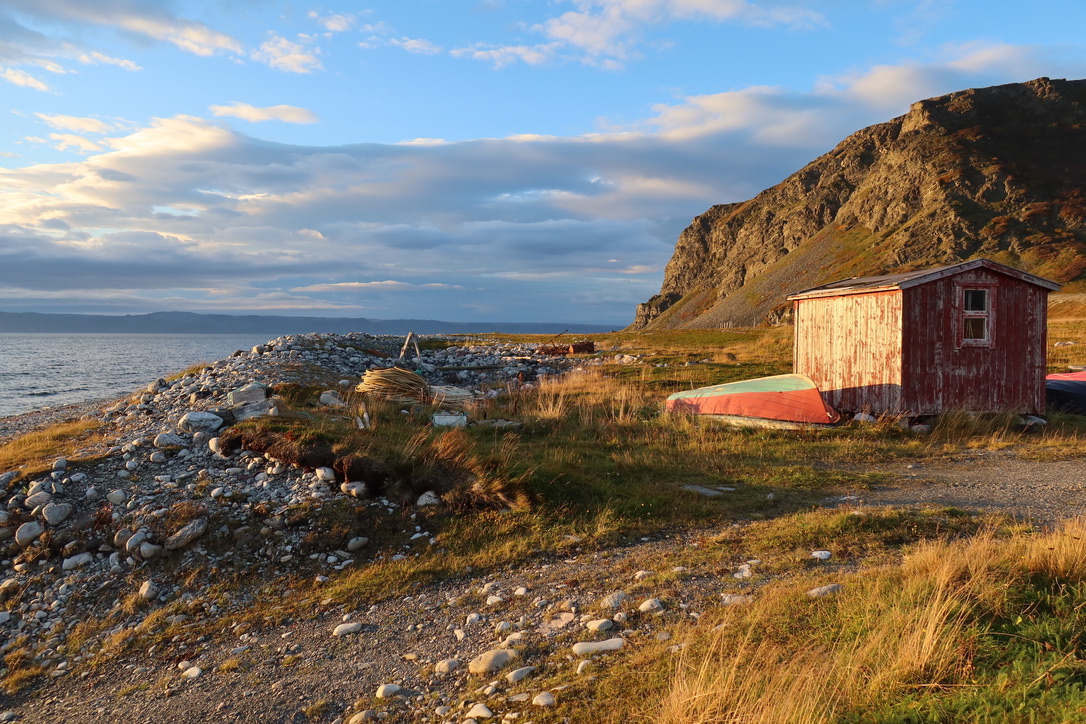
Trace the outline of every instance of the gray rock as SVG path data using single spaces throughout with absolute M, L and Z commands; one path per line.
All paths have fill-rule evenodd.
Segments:
M 114 546 L 119 549 L 127 549 L 127 543 L 134 533 L 130 529 L 122 528 L 116 531 L 112 540 Z
M 119 505 L 123 503 L 127 500 L 127 492 L 118 489 L 110 492 L 106 496 L 107 501 L 115 505 Z
M 638 610 L 642 613 L 653 615 L 659 615 L 663 614 L 665 609 L 662 601 L 656 598 L 649 598 L 641 603 Z
M 602 598 L 598 604 L 601 609 L 608 610 L 620 610 L 628 597 L 623 591 L 616 591 Z
M 163 546 L 152 543 L 148 541 L 144 541 L 139 545 L 138 552 L 141 558 L 145 560 L 149 560 L 160 555 L 163 550 Z
M 217 430 L 222 426 L 224 422 L 223 418 L 211 412 L 191 411 L 182 416 L 178 423 L 178 427 L 182 430 L 189 432 L 213 432 Z
M 157 448 L 182 447 L 186 446 L 186 440 L 176 433 L 170 432 L 164 432 L 156 436 L 153 441 L 153 446 Z
M 511 684 L 517 683 L 524 679 L 536 670 L 536 666 L 526 666 L 514 670 L 505 675 L 505 679 Z
M 41 536 L 45 531 L 44 527 L 36 521 L 31 521 L 21 525 L 16 531 L 15 536 L 16 543 L 22 547 L 27 547 Z
M 750 595 L 746 594 L 724 593 L 721 596 L 721 603 L 726 606 L 731 605 L 746 605 L 751 603 L 754 598 Z
M 813 598 L 829 597 L 840 593 L 843 589 L 843 585 L 834 583 L 812 589 L 807 592 L 807 595 Z
M 376 691 L 375 696 L 380 699 L 394 697 L 402 691 L 401 687 L 395 684 L 390 683 L 381 685 Z
M 625 641 L 621 636 L 603 641 L 595 642 L 578 642 L 572 646 L 572 650 L 575 655 L 585 655 L 604 652 L 614 651 L 623 648 Z
M 353 622 L 349 623 L 344 623 L 337 625 L 333 631 L 333 635 L 339 637 L 357 633 L 361 631 L 363 627 L 362 622 Z
M 467 718 L 474 719 L 484 719 L 493 717 L 494 715 L 491 709 L 482 703 L 477 703 L 466 714 Z
M 227 404 L 230 406 L 238 406 L 247 403 L 257 402 L 265 400 L 268 396 L 268 391 L 267 386 L 256 382 L 252 382 L 228 393 L 227 398 Z
M 131 535 L 127 540 L 125 544 L 125 549 L 127 553 L 134 554 L 138 552 L 140 545 L 144 542 L 149 540 L 151 536 L 149 531 L 145 529 L 140 529 Z
M 497 672 L 519 657 L 519 653 L 513 649 L 500 648 L 487 651 L 474 658 L 469 664 L 469 672 L 475 674 L 480 674 Z
M 322 392 L 319 398 L 319 403 L 322 405 L 332 407 L 346 407 L 347 403 L 343 400 L 338 391 L 332 390 L 327 390 Z
M 278 408 L 276 404 L 273 400 L 261 400 L 245 403 L 231 408 L 235 421 L 239 421 L 268 416 L 274 416 L 278 414 Z
M 53 496 L 50 492 L 40 491 L 28 496 L 23 503 L 24 507 L 30 510 L 48 504 L 52 501 Z
M 140 586 L 139 593 L 140 597 L 144 600 L 152 600 L 158 597 L 159 593 L 159 590 L 156 584 L 152 580 L 147 580 Z
M 68 518 L 74 509 L 71 503 L 58 503 L 54 502 L 46 505 L 42 511 L 42 516 L 49 525 L 56 526 Z
M 336 479 L 336 473 L 332 468 L 324 467 L 318 467 L 315 471 L 316 476 L 319 481 L 326 482 L 334 482 Z
M 85 552 L 64 559 L 62 563 L 62 570 L 67 571 L 74 570 L 82 567 L 88 564 L 94 560 L 93 554 L 89 552 Z
M 433 491 L 427 491 L 420 495 L 416 502 L 416 506 L 421 507 L 439 505 L 441 501 L 440 497 Z
M 177 550 L 188 545 L 203 534 L 206 531 L 208 523 L 206 519 L 202 518 L 198 518 L 193 520 L 184 526 L 165 541 L 165 548 L 168 550 Z
M 68 466 L 68 460 L 65 458 L 58 458 L 54 463 L 52 467 L 53 471 L 65 471 Z
M 435 672 L 443 674 L 450 673 L 460 667 L 460 660 L 453 658 L 439 660 L 435 665 Z
M 539 693 L 533 698 L 532 703 L 533 705 L 543 707 L 551 707 L 555 705 L 555 699 L 552 693 L 544 691 Z

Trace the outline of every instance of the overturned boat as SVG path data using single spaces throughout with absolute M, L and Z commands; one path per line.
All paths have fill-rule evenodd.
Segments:
M 840 421 L 840 415 L 825 403 L 815 383 L 805 375 L 787 374 L 723 384 L 675 393 L 667 398 L 667 410 L 711 417 L 716 420 L 737 426 L 782 429 L 804 429 L 829 427 Z

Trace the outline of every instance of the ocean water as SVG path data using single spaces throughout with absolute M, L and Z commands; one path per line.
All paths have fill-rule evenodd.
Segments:
M 178 372 L 200 362 L 211 362 L 227 357 L 239 349 L 247 350 L 268 340 L 267 335 L 125 334 L 37 334 L 1 333 L 0 338 L 0 417 L 15 415 L 46 407 L 54 407 L 127 395 L 162 377 Z

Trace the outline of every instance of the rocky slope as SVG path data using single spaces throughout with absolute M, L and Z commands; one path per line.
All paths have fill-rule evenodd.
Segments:
M 829 152 L 747 202 L 713 206 L 681 233 L 659 294 L 639 306 L 633 328 L 704 328 L 772 322 L 787 314 L 786 294 L 840 278 L 910 270 L 983 256 L 1063 283 L 1083 280 L 1086 259 L 1086 82 L 1042 78 L 1025 83 L 966 90 L 913 104 L 908 114 L 854 133 Z

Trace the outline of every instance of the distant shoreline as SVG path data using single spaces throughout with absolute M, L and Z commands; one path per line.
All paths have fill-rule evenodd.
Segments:
M 618 325 L 548 322 L 453 322 L 423 319 L 400 319 L 386 320 L 358 318 L 304 317 L 249 315 L 205 314 L 182 312 L 158 312 L 146 314 L 117 316 L 80 314 L 56 314 L 29 312 L 0 312 L 0 334 L 66 334 L 89 333 L 122 334 L 251 334 L 274 337 L 292 334 L 361 332 L 378 335 L 431 334 L 472 334 L 501 333 L 557 335 L 565 331 L 571 334 L 603 333 L 621 329 L 626 325 Z

